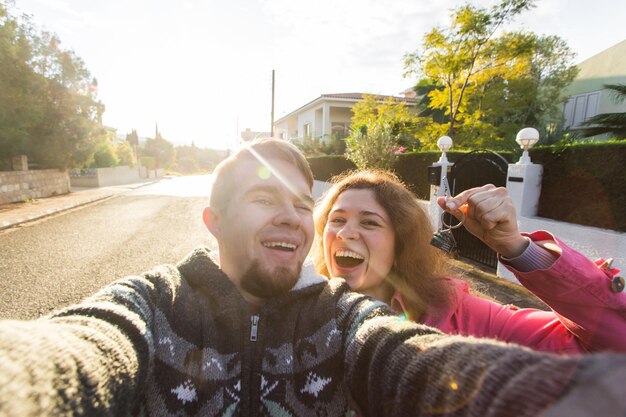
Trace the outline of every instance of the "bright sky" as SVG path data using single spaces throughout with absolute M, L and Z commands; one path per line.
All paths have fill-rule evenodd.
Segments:
M 140 136 L 153 136 L 156 122 L 163 137 L 175 143 L 225 149 L 235 147 L 240 133 L 248 127 L 255 131 L 270 131 L 271 70 L 276 69 L 275 119 L 279 118 L 324 93 L 361 92 L 397 95 L 417 81 L 403 78 L 402 55 L 418 48 L 423 35 L 436 25 L 447 25 L 450 9 L 461 4 L 461 0 L 316 0 L 245 0 L 229 1 L 207 0 L 118 0 L 96 1 L 74 0 L 16 0 L 17 9 L 32 15 L 36 24 L 59 35 L 63 48 L 75 50 L 99 82 L 98 96 L 105 105 L 104 123 L 124 134 L 136 128 Z M 561 35 L 578 55 L 577 63 L 625 39 L 626 1 L 619 0 L 539 0 L 537 8 L 523 14 L 510 29 L 523 28 L 539 34 Z M 492 0 L 475 0 L 476 4 L 491 6 L 497 2 Z

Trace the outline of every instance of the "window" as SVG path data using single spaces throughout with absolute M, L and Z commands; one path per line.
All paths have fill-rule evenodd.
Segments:
M 565 128 L 574 128 L 579 127 L 581 123 L 598 114 L 598 107 L 600 95 L 599 91 L 590 93 L 573 96 L 569 98 L 564 107 Z
M 305 137 L 309 137 L 309 139 L 312 135 L 311 128 L 311 123 L 307 123 L 303 125 L 303 136 Z

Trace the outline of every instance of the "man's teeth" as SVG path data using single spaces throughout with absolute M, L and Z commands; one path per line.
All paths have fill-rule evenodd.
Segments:
M 266 242 L 262 244 L 265 245 L 263 246 L 270 248 L 279 247 L 288 249 L 295 250 L 297 246 L 296 245 L 292 243 L 282 242 Z
M 335 255 L 337 257 L 347 257 L 362 260 L 364 260 L 364 257 L 361 255 L 355 252 L 349 251 L 339 250 L 341 251 L 337 251 Z

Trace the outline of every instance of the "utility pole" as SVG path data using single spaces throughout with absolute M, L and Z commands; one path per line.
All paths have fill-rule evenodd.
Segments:
M 274 108 L 275 88 L 275 70 L 272 70 L 272 86 L 271 107 L 271 127 L 270 131 L 271 133 L 271 137 L 274 137 Z

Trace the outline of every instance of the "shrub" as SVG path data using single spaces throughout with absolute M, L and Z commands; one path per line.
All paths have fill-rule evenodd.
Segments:
M 115 149 L 109 140 L 105 139 L 100 142 L 96 146 L 93 156 L 94 161 L 92 165 L 93 168 L 98 168 L 113 167 L 119 165 L 119 159 L 116 153 Z
M 392 169 L 397 158 L 396 151 L 399 139 L 398 135 L 393 133 L 393 127 L 389 124 L 373 124 L 366 128 L 361 128 L 353 129 L 351 136 L 346 139 L 346 157 L 354 163 L 359 169 L 370 168 Z

